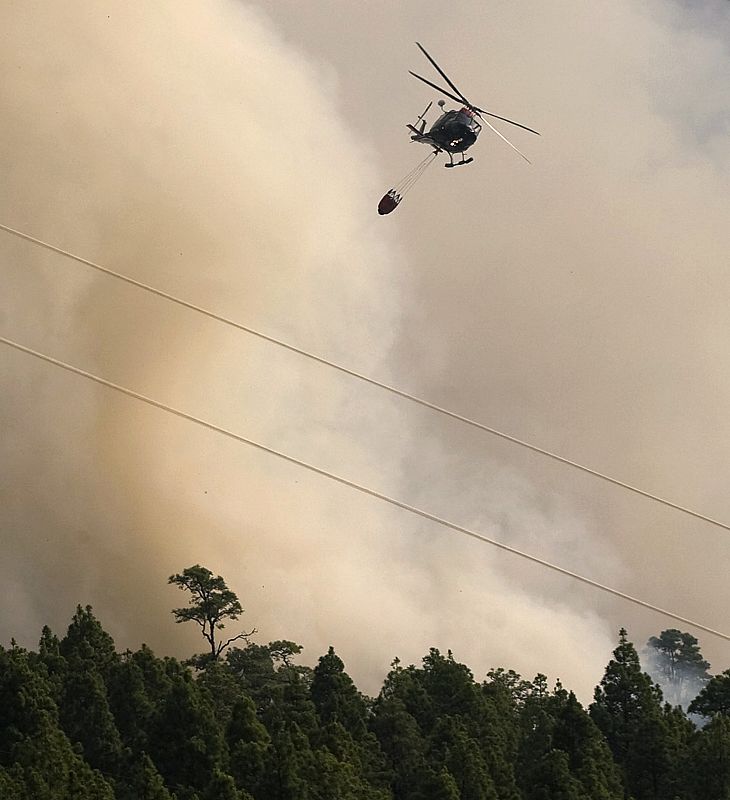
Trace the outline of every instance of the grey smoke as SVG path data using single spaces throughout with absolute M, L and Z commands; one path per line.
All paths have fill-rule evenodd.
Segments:
M 579 4 L 532 12 L 527 24 L 531 42 L 562 41 L 563 87 L 539 79 L 543 52 L 525 47 L 516 65 L 511 41 L 489 43 L 495 63 L 510 64 L 510 82 L 478 79 L 502 110 L 547 129 L 533 172 L 520 172 L 490 145 L 479 152 L 487 173 L 469 172 L 451 184 L 433 169 L 390 227 L 380 225 L 373 204 L 414 155 L 398 145 L 407 93 L 379 83 L 385 72 L 408 66 L 396 47 L 417 7 L 405 3 L 399 12 L 352 7 L 348 27 L 323 4 L 286 5 L 264 12 L 236 2 L 169 2 L 138 6 L 110 0 L 89 6 L 79 1 L 58 6 L 0 5 L 3 128 L 0 133 L 3 221 L 193 301 L 564 452 L 704 505 L 721 504 L 722 450 L 697 450 L 706 429 L 721 431 L 727 385 L 718 376 L 713 397 L 694 393 L 709 371 L 695 356 L 698 341 L 714 364 L 725 357 L 723 319 L 711 298 L 723 281 L 725 173 L 704 161 L 680 174 L 686 150 L 658 109 L 646 111 L 649 79 L 638 80 L 633 48 L 621 70 L 565 43 L 588 38 L 597 20 Z M 122 648 L 141 643 L 187 656 L 198 644 L 196 634 L 173 624 L 169 611 L 178 601 L 165 576 L 198 562 L 225 576 L 265 641 L 286 637 L 303 643 L 310 662 L 333 643 L 362 687 L 374 691 L 393 655 L 417 661 L 430 645 L 449 648 L 479 674 L 496 665 L 558 676 L 586 699 L 600 676 L 627 608 L 477 545 L 16 354 L 3 350 L 1 530 L 6 598 L 0 633 L 32 645 L 43 623 L 63 631 L 76 602 L 91 602 Z M 698 531 L 653 510 L 338 376 L 2 235 L 0 327 L 10 336 L 212 421 L 575 569 L 657 599 L 670 590 L 686 612 L 708 620 L 725 607 L 726 581 L 707 576 L 707 603 L 674 595 L 675 574 L 698 569 L 699 553 L 685 559 L 685 537 Z M 668 23 L 618 3 L 604 27 L 604 46 L 613 46 L 629 26 L 657 59 L 665 50 Z M 685 103 L 726 57 L 720 48 L 703 56 L 704 33 L 689 37 L 685 59 L 699 64 L 677 93 Z M 459 30 L 437 37 L 439 18 L 421 14 L 435 53 L 458 52 L 463 74 L 480 75 L 480 50 L 458 47 Z M 701 244 L 712 290 L 699 282 L 703 313 L 685 314 L 682 332 L 673 327 L 696 267 L 683 260 Z M 510 31 L 525 8 L 500 5 L 498 31 Z M 705 538 L 707 564 L 719 565 L 727 551 L 725 541 Z M 664 168 L 646 172 L 659 140 Z M 388 13 L 404 15 L 399 27 L 383 24 Z M 701 152 L 725 152 L 713 136 Z M 683 413 L 689 405 L 702 410 L 703 423 Z M 615 129 L 593 124 L 597 117 L 615 119 Z M 664 548 L 659 568 L 652 542 Z

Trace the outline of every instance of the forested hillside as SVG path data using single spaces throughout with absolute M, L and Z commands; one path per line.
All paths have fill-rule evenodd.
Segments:
M 394 661 L 377 698 L 362 696 L 332 647 L 312 669 L 295 663 L 302 648 L 289 640 L 256 645 L 252 633 L 221 639 L 221 627 L 243 612 L 234 593 L 204 568 L 197 566 L 169 579 L 190 594 L 188 606 L 174 611 L 176 621 L 199 623 L 207 651 L 184 664 L 173 658 L 156 656 L 145 644 L 137 651 L 119 652 L 90 607 L 78 608 L 63 639 L 44 627 L 37 651 L 28 651 L 13 644 L 0 650 L 0 799 L 7 800 L 394 800 L 722 800 L 730 798 L 730 670 L 710 679 L 694 638 L 671 629 L 655 639 L 669 649 L 656 651 L 677 672 L 703 676 L 704 688 L 690 706 L 699 727 L 678 707 L 663 703 L 661 690 L 641 668 L 637 652 L 624 630 L 588 709 L 583 708 L 571 691 L 558 684 L 551 687 L 543 674 L 530 681 L 500 667 L 479 678 L 450 654 L 431 649 L 417 667 Z

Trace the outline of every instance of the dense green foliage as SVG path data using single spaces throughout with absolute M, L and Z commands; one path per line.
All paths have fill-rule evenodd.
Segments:
M 191 659 L 195 669 L 172 658 L 158 658 L 148 647 L 120 653 L 90 609 L 78 607 L 63 640 L 44 627 L 37 652 L 0 647 L 0 798 L 7 800 L 628 800 L 726 800 L 730 797 L 730 672 L 711 679 L 692 708 L 708 718 L 700 730 L 678 708 L 663 704 L 660 690 L 642 670 L 635 650 L 624 630 L 588 711 L 559 683 L 551 689 L 544 675 L 527 682 L 513 671 L 493 670 L 481 682 L 451 655 L 432 649 L 417 667 L 394 661 L 377 698 L 361 695 L 332 647 L 312 669 L 293 663 L 302 648 L 290 640 L 228 648 L 225 658 Z

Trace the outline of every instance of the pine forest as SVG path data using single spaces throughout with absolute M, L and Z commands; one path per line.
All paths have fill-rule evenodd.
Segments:
M 257 644 L 255 630 L 224 638 L 243 611 L 236 594 L 208 570 L 197 564 L 168 579 L 182 591 L 188 604 L 172 611 L 176 622 L 198 624 L 205 647 L 186 661 L 156 655 L 148 646 L 120 653 L 90 606 L 78 607 L 62 639 L 45 626 L 35 652 L 11 642 L 0 648 L 0 797 L 4 800 L 591 800 L 727 800 L 730 796 L 730 670 L 712 676 L 693 635 L 670 628 L 649 640 L 641 658 L 625 629 L 618 633 L 617 645 L 587 709 L 569 689 L 539 674 L 530 681 L 503 667 L 477 677 L 451 654 L 431 649 L 418 665 L 405 666 L 395 658 L 376 698 L 359 692 L 332 646 L 312 668 L 300 665 L 302 647 L 291 640 Z

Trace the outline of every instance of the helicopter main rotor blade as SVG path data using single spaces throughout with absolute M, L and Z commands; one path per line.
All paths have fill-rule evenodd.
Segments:
M 420 43 L 416 42 L 417 45 L 422 52 L 439 73 L 449 86 L 459 97 L 466 105 L 471 105 L 460 91 L 439 66 L 435 60 L 434 60 Z
M 415 73 L 409 70 L 409 74 L 410 74 L 425 83 L 456 102 L 461 104 L 465 102 L 467 106 L 472 107 L 462 98 L 454 95 L 438 86 L 430 81 Z
M 489 120 L 484 119 L 485 124 L 504 141 L 513 149 L 525 160 L 529 163 L 531 163 L 529 159 L 525 155 L 488 121 Z
M 491 112 L 488 112 L 478 107 L 472 106 L 473 110 L 478 113 L 480 117 L 484 114 L 501 120 L 530 132 L 537 135 L 542 135 L 535 130 L 528 127 L 520 123 L 514 121 L 507 118 L 502 117 Z
M 484 114 L 508 123 L 532 133 L 536 135 L 541 135 L 538 131 L 508 118 L 503 117 L 475 106 L 470 103 L 420 43 L 416 42 L 417 45 L 429 61 L 456 94 L 456 96 L 450 93 L 419 75 L 409 71 L 411 74 L 456 102 L 462 102 L 480 115 Z

